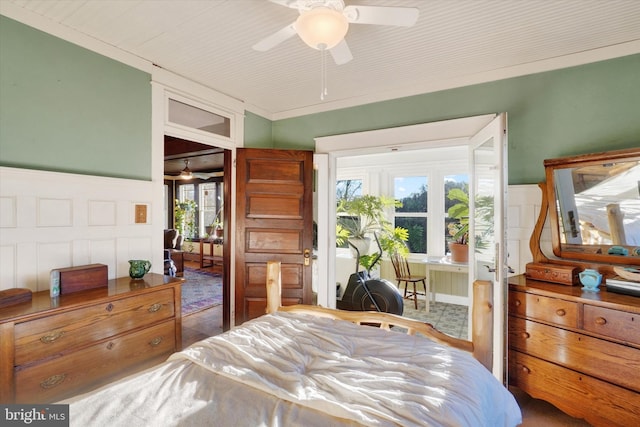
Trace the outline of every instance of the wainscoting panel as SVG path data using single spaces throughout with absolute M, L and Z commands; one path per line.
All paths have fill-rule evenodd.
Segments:
M 16 197 L 0 197 L 0 228 L 15 228 L 17 225 L 16 217 L 17 219 L 16 206 Z
M 524 273 L 526 269 L 526 264 L 532 261 L 532 255 L 529 246 L 529 241 L 540 211 L 541 201 L 541 191 L 537 185 L 510 185 L 508 189 L 507 235 L 508 265 L 515 271 L 510 275 L 515 275 Z
M 0 289 L 3 289 L 16 287 L 16 245 L 4 245 L 0 247 L 0 259 L 2 264 L 2 268 L 0 268 Z
M 39 198 L 37 206 L 37 227 L 73 227 L 73 200 L 68 199 Z
M 116 226 L 116 218 L 117 206 L 114 201 L 89 201 L 89 209 L 88 226 Z
M 51 269 L 98 263 L 107 264 L 109 279 L 128 275 L 129 259 L 147 259 L 153 263 L 152 272 L 163 272 L 162 257 L 163 237 L 161 224 L 153 224 L 154 215 L 151 211 L 154 185 L 151 181 L 143 181 L 13 168 L 0 167 L 0 289 L 22 287 L 37 291 L 49 290 L 49 274 Z M 138 208 L 136 217 L 136 207 L 142 205 L 147 209 Z
M 38 243 L 36 255 L 34 264 L 38 267 L 36 289 L 30 288 L 35 291 L 40 291 L 49 289 L 49 274 L 52 269 L 60 268 L 63 266 L 73 266 L 73 241 L 63 242 Z

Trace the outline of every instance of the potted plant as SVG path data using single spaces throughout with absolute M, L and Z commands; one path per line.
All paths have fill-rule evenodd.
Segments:
M 457 188 L 451 189 L 447 195 L 448 199 L 458 202 L 448 209 L 448 216 L 456 221 L 447 224 L 448 232 L 452 239 L 448 243 L 451 254 L 452 262 L 468 263 L 469 218 L 469 205 L 468 186 L 463 189 Z M 481 196 L 476 198 L 476 218 L 478 218 L 483 226 L 476 228 L 475 245 L 476 250 L 483 249 L 488 246 L 486 239 L 488 235 L 493 234 L 493 196 Z
M 448 244 L 451 255 L 451 260 L 454 262 L 464 263 L 468 262 L 469 215 L 469 207 L 468 186 L 466 192 L 462 189 L 458 188 L 454 188 L 450 190 L 447 196 L 449 200 L 453 200 L 458 202 L 448 209 L 448 217 L 456 220 L 447 224 L 448 232 L 451 238 Z
M 340 199 L 336 211 L 339 215 L 336 227 L 336 241 L 340 245 L 348 242 L 350 246 L 356 246 L 359 257 L 359 264 L 369 272 L 378 262 L 382 253 L 392 254 L 395 250 L 404 255 L 408 252 L 405 242 L 408 238 L 408 230 L 400 227 L 393 227 L 386 217 L 385 212 L 386 207 L 402 207 L 401 202 L 385 196 L 362 195 L 349 199 Z M 377 238 L 381 252 L 370 253 L 370 242 L 373 237 Z
M 187 245 L 185 245 L 188 252 L 193 251 L 193 244 L 190 240 L 186 240 L 195 238 L 195 223 L 197 204 L 192 200 L 187 200 L 183 202 L 177 199 L 175 200 L 174 215 L 174 220 L 175 228 L 180 231 L 178 232 L 185 237 L 185 241 L 185 242 L 189 241 Z
M 207 235 L 216 237 L 217 238 L 223 238 L 223 223 L 224 225 L 223 216 L 223 205 L 221 205 L 216 214 L 213 220 L 210 225 L 205 227 L 205 232 L 206 230 Z

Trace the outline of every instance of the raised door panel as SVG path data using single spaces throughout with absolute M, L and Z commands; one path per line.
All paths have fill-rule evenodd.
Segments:
M 295 150 L 239 149 L 237 155 L 236 258 L 236 325 L 263 314 L 266 307 L 266 262 L 271 261 L 281 261 L 283 268 L 283 286 L 282 303 L 312 303 L 311 276 L 311 260 L 313 233 L 312 188 L 313 164 L 312 152 Z

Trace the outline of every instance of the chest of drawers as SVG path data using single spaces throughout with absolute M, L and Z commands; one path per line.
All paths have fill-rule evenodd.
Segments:
M 510 280 L 509 303 L 509 382 L 535 397 L 548 401 L 572 416 L 583 418 L 595 426 L 640 425 L 640 298 L 601 291 L 596 293 L 582 291 L 581 287 L 570 287 L 535 281 L 519 276 Z
M 0 310 L 0 402 L 41 403 L 53 402 L 92 389 L 129 373 L 164 360 L 170 354 L 181 348 L 181 279 L 148 273 L 142 280 L 133 281 L 127 277 L 109 281 L 108 287 L 77 292 L 60 296 L 55 303 L 46 291 L 33 294 L 32 301 Z

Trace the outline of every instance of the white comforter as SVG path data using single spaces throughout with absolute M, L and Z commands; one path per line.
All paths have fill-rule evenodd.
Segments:
M 204 340 L 173 356 L 165 364 L 72 402 L 70 416 L 71 424 L 84 426 L 111 425 L 190 425 L 240 426 L 281 425 L 327 426 L 331 425 L 404 426 L 512 426 L 521 423 L 521 413 L 513 397 L 489 372 L 467 353 L 435 343 L 427 339 L 307 315 L 278 313 L 253 320 L 230 332 Z

